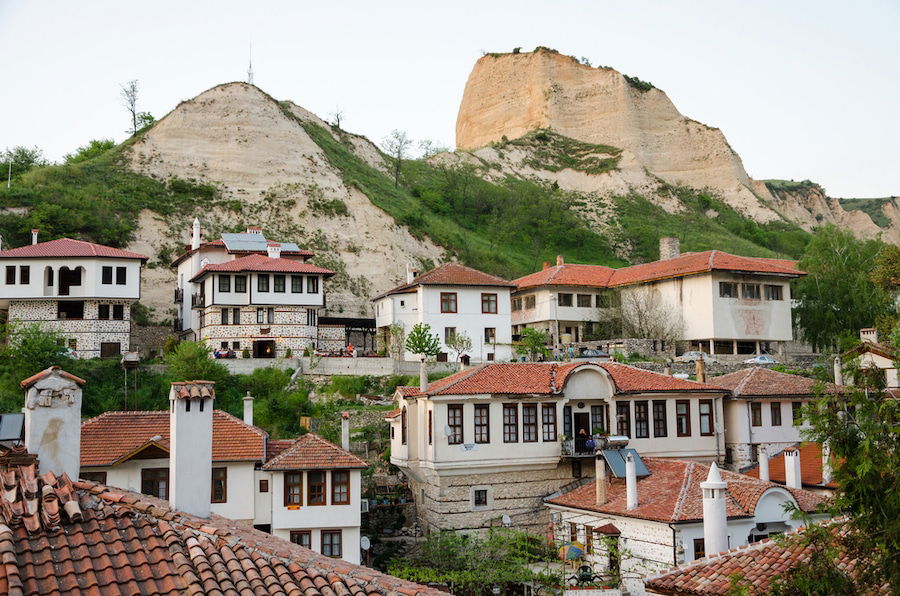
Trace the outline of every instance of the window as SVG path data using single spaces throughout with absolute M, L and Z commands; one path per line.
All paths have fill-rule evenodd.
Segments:
M 318 505 L 326 505 L 326 480 L 324 471 L 309 471 L 307 474 L 307 504 L 311 506 Z
M 802 423 L 802 402 L 794 401 L 796 402 L 792 402 L 792 419 L 793 425 L 797 426 Z
M 232 308 L 232 324 L 236 325 L 240 324 L 240 308 Z
M 218 288 L 219 292 L 226 293 L 231 293 L 231 275 L 218 275 Z
M 440 305 L 441 313 L 457 313 L 457 293 L 443 292 L 440 295 Z
M 591 307 L 592 300 L 592 296 L 589 294 L 577 294 L 577 307 Z
M 124 305 L 120 304 L 113 304 L 112 307 L 112 318 L 115 320 L 124 320 Z
M 50 266 L 46 267 L 47 281 L 47 285 L 52 287 L 54 284 L 54 271 Z
M 223 341 L 221 342 L 220 343 L 220 348 L 224 350 L 228 348 L 228 343 L 227 341 Z
M 101 358 L 108 358 L 117 356 L 121 354 L 121 346 L 120 342 L 100 342 L 100 354 Z
M 232 349 L 238 351 L 236 350 L 240 350 L 240 342 L 238 341 L 233 341 L 232 344 Z M 235 308 L 235 312 L 239 314 L 239 310 Z
M 269 491 L 269 480 L 267 479 L 260 479 L 259 482 L 259 492 L 262 493 L 268 493 Z
M 525 297 L 524 301 L 525 309 L 534 309 L 536 306 L 536 295 L 530 295 Z
M 504 443 L 514 443 L 518 442 L 518 404 L 503 404 L 503 439 Z
M 257 274 L 257 292 L 269 292 L 269 274 Z
M 570 534 L 570 542 L 578 542 L 578 533 L 577 524 L 570 522 L 569 526 Z
M 676 432 L 678 437 L 691 436 L 690 403 L 688 400 L 676 400 Z
M 535 442 L 538 440 L 537 435 L 537 404 L 522 404 L 522 434 L 523 442 Z
M 585 540 L 584 545 L 586 554 L 593 554 L 593 526 L 584 525 Z
M 573 478 L 581 478 L 583 474 L 582 473 L 582 466 L 580 460 L 574 459 L 571 463 L 572 468 L 571 469 Z
M 568 405 L 563 407 L 563 434 L 571 437 L 573 433 L 572 424 L 572 407 Z
M 496 342 L 496 328 L 484 328 L 484 343 L 488 344 Z
M 98 319 L 105 320 L 110 319 L 110 304 L 98 304 Z
M 659 438 L 667 436 L 667 418 L 666 401 L 662 400 L 655 400 L 652 405 L 653 413 L 654 437 Z
M 284 475 L 284 506 L 301 506 L 303 499 L 303 491 L 302 486 L 303 476 L 302 472 L 286 472 Z
M 15 266 L 6 266 L 6 285 L 15 285 L 16 281 L 16 270 Z
M 267 322 L 270 324 L 274 324 L 275 320 L 275 309 L 271 307 L 267 309 Z
M 783 287 L 780 285 L 768 285 L 768 284 L 764 286 L 764 295 L 766 300 L 783 300 Z
M 755 427 L 762 426 L 762 404 L 758 402 L 751 402 L 750 406 L 751 414 L 751 425 Z
M 475 443 L 490 443 L 489 404 L 476 404 L 474 407 L 474 437 Z
M 101 270 L 101 283 L 105 285 L 111 285 L 113 282 L 113 266 L 103 266 Z
M 274 292 L 279 293 L 284 293 L 286 290 L 286 275 L 273 275 L 273 286 Z
M 246 276 L 234 276 L 234 292 L 239 293 L 246 293 L 247 289 L 247 280 Z
M 485 489 L 477 489 L 473 491 L 473 499 L 475 507 L 488 507 L 488 491 Z
M 619 435 L 631 437 L 630 416 L 630 402 L 626 401 L 621 401 L 616 403 L 616 433 Z
M 290 542 L 297 544 L 306 548 L 311 548 L 311 531 L 307 530 L 290 530 Z
M 433 412 L 429 410 L 427 414 L 427 426 L 428 424 L 427 432 L 428 444 L 431 445 L 433 444 Z
M 404 406 L 401 410 L 401 444 L 406 445 L 408 441 L 408 417 L 407 408 Z
M 230 316 L 230 309 L 226 308 L 222 308 L 221 311 L 221 325 L 227 325 L 229 324 Z
M 19 278 L 20 284 L 26 285 L 30 283 L 30 266 L 20 266 L 19 273 Z
M 699 416 L 700 434 L 704 436 L 709 436 L 714 434 L 714 425 L 713 402 L 712 400 L 699 400 Z
M 291 293 L 303 293 L 303 277 L 301 276 L 291 275 Z
M 514 311 L 520 311 L 522 308 L 522 299 L 520 298 L 513 298 L 511 301 L 511 310 Z
M 257 308 L 256 315 L 256 320 L 257 324 L 264 324 L 265 322 L 265 309 L 260 307 L 261 308 Z
M 772 426 L 782 426 L 781 406 L 781 402 L 773 402 L 770 404 L 771 422 Z
M 91 481 L 102 484 L 106 484 L 107 480 L 107 473 L 103 471 L 96 472 L 80 472 L 79 477 L 83 480 Z
M 116 269 L 116 285 L 126 285 L 127 273 L 127 268 L 123 266 L 117 266 Z
M 456 334 L 456 327 L 444 327 L 444 343 L 447 344 L 451 343 Z
M 312 309 L 307 309 L 306 313 L 307 315 L 307 326 L 317 326 L 317 311 Z
M 84 301 L 61 302 L 58 302 L 58 319 L 84 319 Z
M 169 484 L 169 468 L 146 468 L 141 470 L 141 492 L 162 499 L 168 500 L 169 496 L 168 486 Z
M 336 558 L 340 558 L 342 555 L 342 535 L 341 530 L 321 530 L 321 550 L 323 555 Z
M 573 304 L 573 295 L 570 293 L 560 293 L 558 296 L 558 302 L 559 306 L 564 306 L 571 307 Z
M 489 314 L 495 314 L 498 312 L 497 307 L 498 302 L 498 298 L 496 293 L 482 293 L 481 295 L 482 313 Z
M 760 288 L 759 284 L 742 284 L 742 299 L 760 300 Z
M 448 405 L 448 426 L 450 427 L 451 431 L 448 441 L 449 444 L 462 444 L 464 440 L 463 425 L 463 406 L 459 404 Z
M 591 428 L 592 432 L 602 430 L 607 432 L 608 418 L 607 406 L 592 405 L 590 410 Z
M 719 287 L 720 297 L 725 298 L 738 298 L 738 284 L 731 282 L 719 282 Z
M 557 413 L 555 404 L 542 404 L 542 439 L 546 442 L 557 441 Z
M 331 472 L 332 481 L 331 500 L 333 505 L 350 504 L 350 472 L 346 470 L 336 470 Z
M 705 557 L 705 540 L 702 538 L 693 538 L 694 559 L 699 559 Z
M 319 292 L 319 278 L 315 276 L 307 276 L 307 293 L 315 294 Z
M 635 415 L 635 438 L 649 438 L 649 405 L 647 401 L 637 401 L 634 403 Z
M 217 467 L 212 469 L 211 502 L 214 503 L 223 503 L 227 502 L 227 467 Z

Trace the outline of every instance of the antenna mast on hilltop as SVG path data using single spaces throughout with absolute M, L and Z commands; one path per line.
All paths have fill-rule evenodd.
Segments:
M 252 64 L 252 42 L 250 43 L 249 64 L 247 74 L 247 80 L 248 84 L 252 85 L 254 84 Z

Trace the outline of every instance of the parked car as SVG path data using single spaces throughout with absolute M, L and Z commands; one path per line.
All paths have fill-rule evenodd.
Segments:
M 584 349 L 577 355 L 572 358 L 575 360 L 586 360 L 604 362 L 610 361 L 610 358 L 609 354 L 600 350 L 592 349 Z
M 762 354 L 747 359 L 743 361 L 743 364 L 761 364 L 770 365 L 777 364 L 777 361 L 771 356 L 766 354 Z
M 713 355 L 708 354 L 704 352 L 694 351 L 688 351 L 675 358 L 675 361 L 679 362 L 692 363 L 700 359 L 702 353 L 703 362 L 712 363 L 717 363 L 718 359 Z

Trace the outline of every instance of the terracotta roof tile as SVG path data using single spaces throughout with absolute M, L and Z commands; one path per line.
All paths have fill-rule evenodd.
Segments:
M 266 470 L 334 469 L 339 468 L 360 469 L 368 467 L 368 464 L 356 456 L 329 442 L 318 435 L 310 432 L 297 439 L 293 445 L 274 458 L 269 460 L 262 468 Z
M 202 268 L 190 281 L 196 281 L 204 277 L 207 273 L 218 272 L 262 272 L 308 274 L 320 274 L 328 277 L 335 275 L 333 271 L 304 262 L 300 262 L 285 258 L 272 258 L 262 254 L 255 253 L 219 264 L 209 264 Z
M 519 290 L 546 285 L 594 287 L 603 288 L 608 286 L 615 269 L 605 266 L 577 264 L 565 264 L 550 267 L 514 280 Z
M 731 373 L 715 377 L 710 379 L 716 384 L 729 390 L 734 397 L 746 398 L 761 397 L 815 397 L 817 389 L 835 393 L 841 392 L 841 388 L 831 383 L 825 383 L 802 376 L 774 371 L 764 367 L 750 367 Z
M 455 262 L 448 262 L 418 276 L 410 283 L 406 283 L 396 287 L 372 299 L 376 300 L 389 295 L 409 292 L 421 285 L 453 285 L 476 286 L 507 287 L 514 288 L 516 284 L 496 276 L 490 275 Z
M 68 257 L 88 257 L 134 259 L 147 261 L 148 257 L 140 254 L 85 241 L 65 238 L 48 241 L 0 251 L 0 258 L 45 258 Z
M 823 456 L 820 443 L 807 442 L 799 445 L 801 474 L 801 481 L 803 486 L 815 487 L 838 488 L 837 484 L 832 481 L 823 485 Z M 771 481 L 781 484 L 785 484 L 786 480 L 784 460 L 784 450 L 769 458 L 769 476 Z M 755 478 L 759 478 L 759 464 L 744 471 L 745 475 Z
M 46 376 L 56 373 L 65 378 L 75 382 L 83 386 L 87 381 L 63 370 L 58 366 L 52 366 L 44 370 L 35 374 L 30 377 L 25 379 L 20 382 L 20 387 L 27 388 Z
M 167 450 L 169 443 L 169 427 L 170 415 L 168 411 L 112 411 L 82 422 L 81 439 L 81 466 L 109 466 L 153 444 Z M 213 414 L 213 461 L 263 461 L 267 436 L 265 432 L 256 427 L 247 425 L 241 420 L 221 410 L 215 410 Z
M 279 455 L 294 444 L 297 439 L 270 439 L 267 441 L 266 456 L 266 461 L 269 461 Z

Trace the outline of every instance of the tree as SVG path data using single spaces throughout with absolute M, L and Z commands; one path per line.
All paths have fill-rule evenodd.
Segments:
M 395 129 L 386 137 L 382 141 L 382 148 L 393 160 L 394 185 L 398 186 L 402 163 L 408 156 L 409 150 L 412 144 L 412 140 L 410 139 L 405 131 Z
M 336 107 L 335 111 L 330 114 L 331 123 L 333 127 L 339 128 L 341 127 L 341 123 L 343 119 L 344 112 L 338 107 Z
M 206 344 L 192 341 L 183 341 L 178 344 L 174 351 L 164 357 L 164 363 L 173 379 L 177 381 L 204 380 L 221 383 L 228 378 L 229 374 L 225 366 L 211 358 L 211 350 Z
M 420 356 L 420 388 L 424 390 L 427 386 L 428 381 L 427 376 L 426 357 L 437 355 L 440 351 L 440 341 L 438 336 L 430 333 L 430 325 L 423 323 L 417 323 L 411 330 L 406 339 L 406 349 L 410 352 Z
M 664 302 L 658 289 L 650 287 L 636 287 L 626 289 L 621 292 L 620 305 L 617 309 L 613 309 L 613 316 L 618 316 L 621 323 L 621 332 L 625 338 L 658 339 L 670 342 L 682 339 L 683 331 L 683 318 L 679 311 Z
M 471 338 L 464 332 L 451 334 L 446 343 L 447 347 L 457 353 L 457 360 L 458 362 L 463 354 L 471 351 L 473 346 Z
M 516 352 L 521 355 L 527 356 L 530 361 L 536 361 L 541 355 L 545 358 L 549 356 L 550 352 L 546 345 L 549 341 L 549 334 L 545 331 L 532 328 L 524 328 L 521 333 L 519 342 L 516 343 Z
M 10 341 L 2 350 L 2 357 L 9 362 L 14 370 L 24 378 L 52 366 L 63 365 L 68 359 L 68 350 L 65 345 L 65 338 L 53 330 L 44 329 L 40 324 L 12 324 L 8 330 Z
M 98 156 L 115 147 L 115 142 L 111 139 L 90 140 L 86 145 L 78 147 L 76 151 L 70 154 L 66 154 L 64 157 L 65 164 L 69 164 L 83 162 Z
M 793 310 L 794 320 L 803 338 L 816 349 L 836 347 L 842 337 L 855 336 L 859 329 L 875 324 L 880 317 L 891 313 L 893 308 L 890 295 L 870 280 L 884 244 L 876 240 L 859 240 L 850 233 L 828 224 L 815 233 L 799 262 L 799 268 L 808 274 L 794 282 L 792 295 L 797 302 Z
M 5 179 L 11 175 L 13 179 L 35 167 L 45 166 L 49 163 L 43 156 L 42 150 L 37 147 L 16 146 L 2 153 L 2 164 L 3 162 L 2 174 Z
M 429 139 L 423 139 L 418 144 L 422 159 L 427 159 L 439 153 L 446 152 L 450 150 L 447 146 L 437 141 Z
M 148 127 L 153 125 L 156 121 L 152 114 L 148 112 L 140 112 L 137 116 L 137 120 L 138 132 Z
M 131 115 L 132 123 L 131 129 L 125 131 L 131 134 L 136 134 L 139 129 L 137 104 L 139 88 L 137 80 L 131 80 L 126 84 L 121 86 L 121 97 L 124 105 Z

